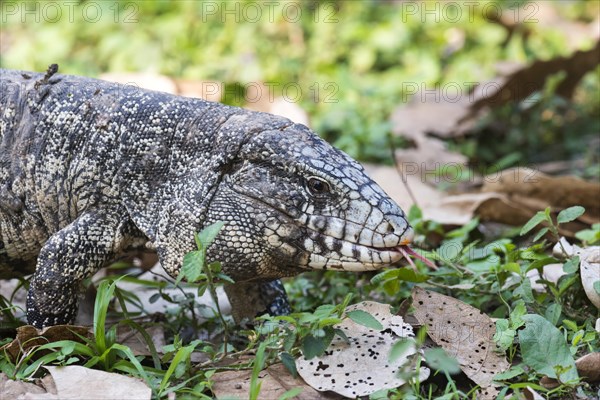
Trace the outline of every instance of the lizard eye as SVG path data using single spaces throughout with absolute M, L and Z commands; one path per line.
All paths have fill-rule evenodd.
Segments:
M 330 192 L 330 187 L 328 183 L 320 179 L 315 177 L 310 177 L 307 182 L 308 188 L 311 194 L 316 195 L 328 193 Z

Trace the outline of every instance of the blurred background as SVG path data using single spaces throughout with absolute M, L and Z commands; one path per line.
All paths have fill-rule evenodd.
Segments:
M 533 75 L 543 79 L 533 86 L 531 93 L 510 94 L 508 103 L 493 102 L 492 114 L 451 135 L 454 119 L 473 103 L 468 94 L 479 83 L 493 81 L 495 89 L 504 77 L 538 61 L 571 56 L 575 51 L 592 49 L 598 40 L 600 6 L 598 1 L 474 2 L 335 1 L 216 2 L 212 1 L 92 1 L 22 2 L 2 1 L 1 10 L 0 67 L 44 72 L 50 63 L 58 63 L 62 73 L 98 77 L 111 72 L 114 80 L 139 81 L 143 85 L 187 95 L 197 95 L 231 104 L 269 111 L 278 97 L 300 108 L 315 131 L 359 160 L 391 164 L 390 134 L 397 148 L 415 148 L 414 131 L 402 136 L 403 120 L 394 124 L 393 111 L 411 101 L 424 108 L 413 113 L 428 115 L 428 133 L 437 132 L 448 146 L 480 167 L 500 163 L 499 168 L 558 160 L 588 160 L 574 164 L 579 174 L 597 177 L 598 144 L 589 142 L 599 135 L 598 54 L 582 73 L 573 65 L 539 70 Z M 574 74 L 581 74 L 572 92 L 567 96 L 558 96 L 555 88 Z M 462 105 L 441 111 L 440 103 Z M 524 77 L 518 86 L 525 88 L 531 79 Z M 117 76 L 113 73 L 135 73 L 141 76 Z M 529 100 L 525 106 L 518 94 Z

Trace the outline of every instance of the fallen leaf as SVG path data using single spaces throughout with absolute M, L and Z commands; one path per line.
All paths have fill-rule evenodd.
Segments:
M 564 258 L 576 255 L 580 257 L 580 268 L 579 268 L 582 284 L 587 297 L 596 307 L 600 309 L 600 294 L 595 287 L 600 287 L 600 246 L 591 246 L 586 248 L 582 248 L 576 245 L 572 245 L 562 236 L 553 248 L 553 254 L 558 257 Z
M 177 94 L 177 87 L 174 80 L 169 77 L 162 75 L 150 73 L 103 73 L 98 78 L 106 81 L 113 82 L 133 87 L 163 92 L 171 94 Z
M 538 292 L 546 292 L 546 286 L 539 281 L 542 279 L 551 283 L 557 284 L 559 279 L 563 276 L 567 274 L 564 270 L 564 264 L 552 264 L 547 264 L 542 267 L 542 276 L 540 276 L 538 269 L 534 269 L 527 271 L 526 275 L 531 282 L 531 288 Z
M 495 92 L 472 103 L 470 117 L 485 107 L 499 107 L 510 102 L 515 102 L 526 98 L 536 91 L 543 90 L 547 77 L 562 71 L 566 71 L 566 78 L 558 84 L 555 93 L 570 100 L 577 85 L 583 76 L 597 65 L 600 58 L 600 41 L 598 41 L 593 49 L 583 51 L 579 50 L 566 57 L 557 57 L 550 60 L 536 60 L 530 65 L 511 74 L 503 85 Z
M 552 389 L 556 388 L 560 386 L 560 382 L 557 380 L 553 378 L 551 378 L 547 376 L 543 376 L 540 380 L 540 385 L 547 389 Z
M 532 388 L 528 386 L 527 386 L 522 389 L 527 400 L 545 400 L 545 398 Z
M 18 359 L 21 354 L 34 347 L 40 346 L 47 343 L 63 340 L 69 340 L 81 343 L 85 343 L 79 336 L 90 338 L 92 337 L 91 333 L 87 327 L 68 325 L 58 325 L 44 328 L 42 331 L 30 325 L 26 325 L 18 328 L 16 337 L 12 342 L 0 347 L 0 352 L 4 351 L 10 356 L 13 361 Z M 41 351 L 38 356 L 41 356 L 49 351 L 42 353 Z
M 483 388 L 479 388 L 477 391 L 477 400 L 495 400 L 497 399 L 500 392 L 496 387 L 492 386 L 490 386 Z
M 290 119 L 292 122 L 309 126 L 309 118 L 308 114 L 305 110 L 300 107 L 298 103 L 290 101 L 283 97 L 276 97 L 272 103 L 268 111 L 273 114 L 278 115 Z
M 325 399 L 339 399 L 340 396 L 333 394 L 326 394 L 320 393 L 307 384 L 300 378 L 294 378 L 282 364 L 274 364 L 259 373 L 259 378 L 261 381 L 261 387 L 259 398 L 264 399 L 275 399 L 279 398 L 290 389 L 297 388 L 303 389 L 294 399 L 302 400 Z M 211 390 L 217 399 L 227 399 L 234 398 L 243 399 L 248 398 L 249 394 L 252 371 L 247 369 L 246 370 L 230 371 L 226 371 L 215 373 L 211 379 L 212 383 Z
M 415 372 L 409 361 L 411 356 L 416 354 L 415 346 L 411 343 L 400 353 L 394 361 L 390 361 L 389 357 L 393 347 L 402 338 L 414 338 L 413 328 L 405 322 L 402 317 L 391 314 L 389 305 L 366 301 L 346 308 L 346 312 L 361 310 L 370 314 L 383 326 L 382 330 L 371 329 L 355 322 L 349 318 L 334 327 L 342 330 L 348 339 L 348 342 L 338 336 L 334 337 L 324 356 L 308 359 L 301 357 L 296 360 L 298 372 L 307 383 L 319 391 L 330 390 L 349 398 L 368 395 L 382 389 L 398 388 L 408 380 L 397 373 L 407 367 Z M 429 377 L 429 369 L 422 366 L 418 373 L 421 382 Z
M 220 102 L 222 98 L 224 85 L 222 82 L 214 81 L 191 80 L 177 79 L 175 80 L 176 90 L 176 94 L 186 97 L 199 98 L 209 101 Z
M 600 382 L 600 352 L 595 352 L 583 356 L 576 360 L 575 364 L 577 368 L 579 374 L 582 379 L 590 383 L 595 383 Z
M 426 325 L 428 329 L 428 335 L 451 356 L 456 358 L 463 372 L 472 380 L 483 388 L 495 385 L 493 379 L 495 375 L 508 369 L 510 365 L 504 356 L 497 353 L 497 347 L 493 339 L 496 330 L 494 322 L 485 314 L 473 307 L 456 299 L 434 292 L 415 287 L 412 293 L 414 314 L 421 324 Z
M 134 329 L 128 325 L 119 325 L 117 328 L 117 342 L 130 348 L 135 356 L 141 355 L 145 356 L 149 356 L 152 354 L 146 341 L 142 335 L 138 330 Z M 162 355 L 162 349 L 166 344 L 164 333 L 164 326 L 159 324 L 154 324 L 149 326 L 143 326 L 158 353 Z
M 533 169 L 519 167 L 504 170 L 492 175 L 485 176 L 482 192 L 491 192 L 507 194 L 510 200 L 518 204 L 524 204 L 520 199 L 537 199 L 538 211 L 550 206 L 555 212 L 573 206 L 582 206 L 586 209 L 586 213 L 578 219 L 588 224 L 600 222 L 600 204 L 597 200 L 600 196 L 600 183 L 587 181 L 573 176 L 563 176 L 553 177 Z
M 589 300 L 600 310 L 600 294 L 597 290 L 597 287 L 600 287 L 600 246 L 592 246 L 594 247 L 586 248 L 580 258 L 580 269 L 581 281 L 585 292 Z
M 273 92 L 273 88 L 268 86 L 263 83 L 254 83 L 247 86 L 245 96 L 246 103 L 243 108 L 255 111 L 266 112 L 285 117 L 296 123 L 302 124 L 308 126 L 310 122 L 308 114 L 292 97 L 274 96 Z
M 44 366 L 50 373 L 55 383 L 58 397 L 62 400 L 96 399 L 97 400 L 106 399 L 139 400 L 150 399 L 152 394 L 151 389 L 145 383 L 138 379 L 115 373 L 111 373 L 87 368 L 80 366 L 68 366 L 60 367 Z
M 23 399 L 26 395 L 30 398 L 42 398 L 37 396 L 44 394 L 52 396 L 54 397 L 47 397 L 57 399 L 56 395 L 55 397 L 56 392 L 52 393 L 48 393 L 48 391 L 41 387 L 35 384 L 11 379 L 4 373 L 0 373 L 0 398 L 5 399 Z

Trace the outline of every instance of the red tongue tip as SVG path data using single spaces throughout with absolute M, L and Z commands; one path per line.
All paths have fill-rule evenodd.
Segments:
M 414 257 L 414 258 L 418 259 L 434 270 L 437 270 L 438 268 L 434 263 L 425 257 L 417 253 L 406 245 L 398 246 L 398 250 L 402 253 L 404 257 L 412 267 L 412 268 L 416 270 L 416 266 L 410 257 Z

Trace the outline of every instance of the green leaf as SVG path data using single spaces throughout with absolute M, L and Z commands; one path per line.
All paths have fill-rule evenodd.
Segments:
M 236 282 L 229 276 L 221 273 L 220 273 L 219 273 L 215 275 L 215 279 L 216 278 L 224 282 L 225 282 L 232 284 Z
M 537 372 L 559 380 L 564 383 L 578 379 L 578 375 L 572 355 L 562 333 L 558 329 L 542 316 L 535 314 L 529 314 L 522 317 L 525 321 L 525 328 L 518 332 L 523 362 Z M 558 367 L 564 371 L 558 377 L 556 372 Z
M 578 239 L 590 245 L 600 241 L 600 224 L 594 224 L 591 229 L 582 230 L 576 233 L 575 236 Z
M 494 376 L 494 380 L 498 381 L 503 380 L 508 380 L 520 375 L 524 373 L 525 371 L 521 365 L 516 365 L 501 373 L 497 374 Z
M 523 316 L 526 315 L 527 311 L 524 301 L 519 300 L 513 309 L 510 314 L 510 324 L 511 328 L 516 329 L 520 328 L 524 323 Z
M 596 292 L 596 293 L 600 295 L 600 280 L 594 282 L 593 287 Z
M 226 223 L 222 221 L 218 221 L 204 228 L 198 235 L 198 239 L 205 248 L 209 246 L 214 240 L 217 236 L 220 231 L 225 224 Z
M 284 352 L 280 354 L 280 359 L 282 363 L 286 368 L 292 375 L 295 379 L 298 375 L 294 357 L 289 354 L 290 353 Z
M 527 272 L 533 269 L 537 269 L 541 271 L 541 268 L 546 265 L 559 262 L 560 261 L 553 257 L 543 257 L 545 258 L 537 259 L 534 261 L 527 267 L 526 272 Z
M 569 329 L 572 331 L 577 331 L 578 329 L 577 323 L 567 319 L 563 319 L 563 325 L 564 325 Z
M 264 367 L 266 358 L 265 354 L 267 343 L 263 341 L 259 346 L 256 352 L 253 365 L 250 382 L 249 399 L 252 400 L 256 400 L 259 398 L 260 390 L 263 382 L 259 380 L 259 375 Z
M 319 320 L 318 327 L 321 328 L 325 327 L 326 326 L 330 326 L 338 324 L 342 322 L 343 321 L 339 318 L 335 317 L 329 317 Z
M 304 388 L 298 387 L 293 387 L 295 388 L 290 389 L 280 396 L 278 400 L 285 400 L 292 399 L 298 396 L 298 395 L 302 393 L 303 389 Z
M 537 241 L 545 235 L 549 230 L 549 228 L 547 227 L 543 227 L 545 228 L 540 229 L 535 236 L 533 240 L 534 242 Z
M 315 357 L 323 354 L 330 343 L 323 337 L 318 338 L 310 334 L 303 339 L 302 344 L 302 353 L 306 359 L 311 359 Z
M 344 331 L 338 328 L 335 328 L 333 329 L 335 334 L 336 335 L 342 339 L 347 343 L 349 344 L 350 342 Z
M 184 278 L 189 282 L 194 282 L 198 280 L 202 273 L 204 267 L 205 261 L 205 252 L 197 250 L 196 251 L 192 251 L 184 255 L 184 257 L 180 275 Z
M 410 208 L 408 214 L 408 219 L 411 223 L 411 226 L 414 222 L 414 221 L 422 219 L 422 210 L 415 204 L 413 204 Z
M 562 310 L 562 308 L 560 304 L 556 303 L 553 303 L 546 309 L 545 314 L 546 319 L 556 326 L 558 324 Z
M 564 272 L 568 274 L 576 272 L 579 268 L 580 262 L 579 256 L 576 256 L 569 259 L 564 263 L 563 268 Z
M 383 330 L 383 327 L 379 321 L 370 314 L 362 310 L 355 310 L 345 313 L 349 318 L 355 322 L 363 326 L 376 330 Z
M 179 349 L 171 361 L 169 367 L 165 373 L 157 391 L 161 393 L 166 389 L 170 379 L 180 365 L 184 365 L 189 358 L 194 349 L 195 346 L 189 345 Z M 177 374 L 174 375 L 177 377 Z
M 543 212 L 539 211 L 524 225 L 520 232 L 521 236 L 525 234 L 530 231 L 537 226 L 537 225 L 546 220 L 546 214 Z
M 396 342 L 393 346 L 390 351 L 389 358 L 389 363 L 394 363 L 400 357 L 405 354 L 409 351 L 414 348 L 415 342 L 414 344 L 414 339 L 410 338 L 403 338 Z
M 418 273 L 411 268 L 399 268 L 397 269 L 392 269 L 384 271 L 376 275 L 371 279 L 371 283 L 376 284 L 383 282 L 397 281 L 397 280 L 417 283 L 421 283 L 428 280 L 428 276 L 423 274 Z
M 519 264 L 515 262 L 510 262 L 501 266 L 501 270 L 504 271 L 513 272 L 517 274 L 519 274 L 521 273 L 521 269 Z
M 440 348 L 431 348 L 424 351 L 424 357 L 428 365 L 434 369 L 445 372 L 451 374 L 459 373 L 461 371 L 458 363 L 455 358 L 450 356 L 446 353 L 444 349 Z
M 563 210 L 558 214 L 557 219 L 557 223 L 563 223 L 570 222 L 576 219 L 585 213 L 585 208 L 580 206 L 574 206 Z
M 525 303 L 529 304 L 534 302 L 535 300 L 533 296 L 533 294 L 531 286 L 531 282 L 526 276 L 521 282 L 521 283 L 518 288 L 514 290 L 513 294 L 516 295 L 520 295 L 522 300 L 526 302 Z
M 503 351 L 506 351 L 513 343 L 516 332 L 514 329 L 509 329 L 509 321 L 505 319 L 500 319 L 496 321 L 496 331 L 493 337 L 493 339 Z

